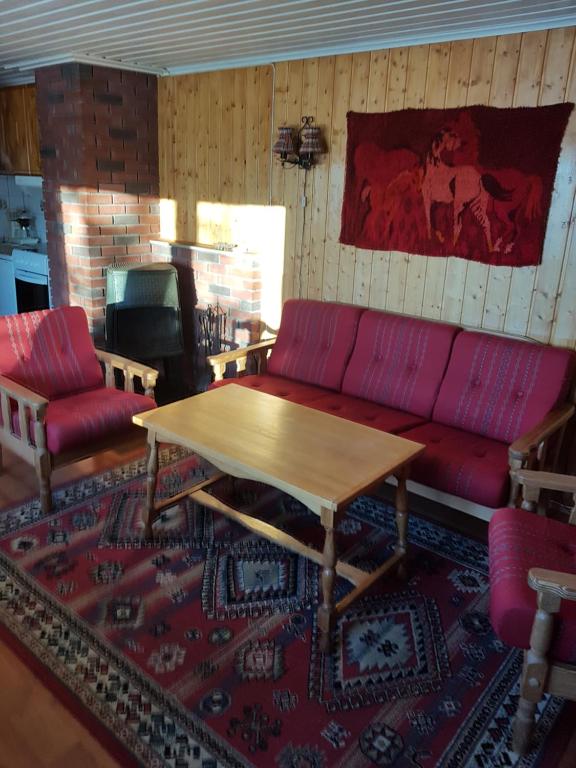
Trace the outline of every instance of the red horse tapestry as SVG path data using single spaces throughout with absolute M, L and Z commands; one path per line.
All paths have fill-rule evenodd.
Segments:
M 480 106 L 455 109 L 404 110 L 378 114 L 348 113 L 348 132 L 346 178 L 340 242 L 372 250 L 395 250 L 431 256 L 455 256 L 495 265 L 523 266 L 540 264 L 548 212 L 561 142 L 573 105 L 567 103 L 543 107 L 503 109 Z

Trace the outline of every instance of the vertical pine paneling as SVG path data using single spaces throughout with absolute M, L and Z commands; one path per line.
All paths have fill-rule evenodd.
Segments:
M 467 105 L 482 104 L 488 103 L 494 66 L 496 43 L 495 37 L 474 40 L 469 83 L 467 97 Z M 461 322 L 465 325 L 473 327 L 482 327 L 484 302 L 488 272 L 488 266 L 474 262 L 469 262 L 466 273 L 466 280 L 464 284 L 462 313 Z
M 371 52 L 369 89 L 368 94 L 368 112 L 385 112 L 386 105 L 389 64 L 389 52 L 384 50 Z M 389 270 L 390 262 L 390 251 L 373 251 L 372 256 L 372 268 L 368 303 L 370 307 L 385 308 L 387 300 Z
M 406 90 L 407 69 L 409 49 L 398 48 L 390 51 L 390 59 L 388 83 L 386 102 L 386 111 L 403 109 Z M 405 293 L 408 255 L 397 251 L 391 251 L 389 269 L 386 308 L 399 312 L 403 312 Z
M 408 58 L 406 88 L 404 103 L 405 108 L 423 108 L 425 104 L 430 46 L 425 45 L 411 47 L 408 52 Z M 406 280 L 403 311 L 409 314 L 416 315 L 421 314 L 424 294 L 424 284 L 426 273 L 426 257 L 419 255 L 407 255 L 407 265 Z
M 546 31 L 526 33 L 522 36 L 517 77 L 515 102 L 517 106 L 537 106 L 539 100 L 547 37 Z M 512 270 L 509 294 L 505 317 L 504 332 L 522 336 L 526 335 L 537 269 L 534 265 Z
M 342 191 L 344 184 L 346 144 L 346 114 L 349 104 L 352 63 L 352 55 L 336 57 L 333 90 L 333 98 L 330 153 L 329 158 L 329 178 L 326 226 L 326 240 L 324 256 L 322 295 L 323 300 L 332 301 L 337 300 L 340 259 L 340 250 L 339 235 L 340 231 Z
M 445 106 L 450 58 L 450 48 L 449 44 L 430 46 L 428 62 L 428 72 L 425 99 L 425 107 L 430 108 L 441 108 Z M 440 318 L 442 306 L 442 302 L 447 259 L 435 257 L 424 257 L 425 265 L 424 291 L 421 314 L 430 318 Z
M 576 117 L 571 119 L 564 142 L 552 203 L 542 265 L 517 269 L 487 266 L 453 257 L 444 259 L 393 252 L 363 250 L 339 244 L 340 216 L 345 176 L 346 111 L 375 112 L 405 108 L 454 107 L 477 104 L 532 106 L 576 99 L 574 28 L 555 30 L 281 63 L 277 65 L 161 79 L 159 83 L 160 166 L 162 195 L 177 200 L 179 239 L 220 238 L 227 225 L 226 202 L 284 206 L 286 212 L 284 298 L 294 295 L 350 302 L 520 335 L 575 347 L 576 236 L 574 232 L 576 175 Z M 328 151 L 311 172 L 281 167 L 269 144 L 279 125 L 299 126 L 303 114 L 311 114 L 322 129 Z M 198 201 L 219 202 L 222 220 L 200 230 L 195 216 Z
M 445 103 L 445 108 L 453 108 L 465 104 L 469 86 L 473 47 L 473 41 L 454 41 L 450 47 L 450 55 Z M 468 261 L 460 258 L 451 257 L 447 260 L 442 301 L 441 319 L 450 322 L 459 323 L 461 318 Z
M 564 138 L 564 147 L 560 157 L 548 221 L 548 225 L 544 248 L 545 260 L 543 264 L 538 270 L 528 326 L 528 336 L 546 342 L 551 339 L 552 326 L 560 285 L 560 279 L 565 252 L 569 224 L 573 205 L 576 180 L 576 117 L 573 111 Z M 540 104 L 550 104 L 565 100 L 566 88 L 573 65 L 574 28 L 553 30 L 549 32 L 543 72 Z
M 497 64 L 494 69 L 489 100 L 489 105 L 495 107 L 508 107 L 515 106 L 515 91 L 520 51 L 521 35 L 511 35 L 498 38 L 496 46 L 496 60 Z M 483 314 L 483 327 L 492 330 L 502 331 L 504 327 L 506 310 L 512 273 L 512 268 L 508 266 L 490 266 L 488 272 L 488 279 Z M 492 244 L 496 248 L 500 244 L 496 242 Z

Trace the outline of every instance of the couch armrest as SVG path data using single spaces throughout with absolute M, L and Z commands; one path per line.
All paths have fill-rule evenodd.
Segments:
M 567 404 L 552 411 L 540 422 L 528 432 L 516 440 L 512 444 L 509 448 L 509 457 L 511 461 L 524 461 L 543 442 L 556 432 L 563 428 L 575 412 L 575 405 Z
M 124 387 L 125 391 L 134 392 L 134 377 L 140 377 L 146 395 L 154 400 L 154 389 L 157 380 L 158 374 L 157 370 L 140 363 L 106 351 L 96 348 L 95 350 L 98 360 L 105 364 L 106 380 L 106 385 L 110 387 L 115 387 L 114 370 L 121 370 L 124 374 Z
M 22 440 L 22 444 L 29 443 L 29 433 L 33 433 L 36 446 L 42 449 L 45 447 L 44 421 L 48 400 L 37 393 L 5 377 L 0 375 L 0 410 L 2 417 L 2 426 L 0 426 L 0 432 L 5 432 L 14 439 Z M 13 411 L 10 401 L 16 402 L 18 412 L 19 435 L 12 430 L 12 417 Z
M 526 468 L 531 469 L 536 464 L 543 468 L 545 463 L 548 441 L 551 436 L 558 434 L 558 438 L 556 442 L 556 453 L 552 465 L 552 469 L 556 465 L 563 433 L 566 425 L 575 412 L 575 407 L 571 404 L 566 404 L 547 414 L 545 418 L 525 434 L 513 442 L 508 451 L 511 480 L 509 505 L 514 506 L 518 503 L 519 489 L 519 479 L 516 474 L 518 470 Z M 524 496 L 526 503 L 524 508 L 533 509 L 533 504 L 538 498 L 538 491 L 527 485 L 528 493 Z
M 238 372 L 245 371 L 247 360 L 249 355 L 254 355 L 257 361 L 258 373 L 264 373 L 266 369 L 267 354 L 276 341 L 276 336 L 246 347 L 214 355 L 208 356 L 207 360 L 213 370 L 215 382 L 223 379 L 224 374 L 227 363 L 232 362 L 236 362 Z

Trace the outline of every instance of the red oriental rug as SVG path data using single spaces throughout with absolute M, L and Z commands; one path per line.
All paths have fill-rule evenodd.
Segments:
M 574 707 L 547 696 L 540 707 L 533 751 L 521 761 L 509 750 L 510 727 L 517 700 L 521 654 L 504 646 L 493 634 L 488 618 L 487 546 L 412 516 L 409 531 L 411 550 L 408 580 L 384 579 L 342 616 L 334 632 L 335 653 L 328 657 L 319 652 L 315 610 L 319 589 L 319 568 L 298 556 L 254 536 L 224 518 L 185 500 L 166 511 L 157 523 L 157 546 L 143 546 L 140 513 L 143 504 L 145 471 L 143 460 L 56 491 L 57 512 L 41 519 L 37 500 L 0 512 L 0 615 L 4 634 L 61 694 L 79 717 L 92 717 L 93 729 L 121 757 L 122 765 L 210 768 L 218 766 L 259 766 L 263 768 L 320 768 L 514 766 L 525 768 L 556 768 L 565 757 L 574 722 Z M 354 503 L 338 531 L 341 545 L 356 566 L 370 568 L 387 556 L 394 542 L 394 515 L 386 504 L 364 496 Z M 225 481 L 217 493 L 314 543 L 322 539 L 318 524 L 297 501 L 254 483 Z M 160 491 L 170 495 L 202 472 L 193 458 L 174 448 L 163 450 Z M 350 587 L 338 581 L 338 598 Z
M 566 103 L 534 108 L 495 108 L 482 106 L 454 109 L 403 110 L 387 113 L 348 113 L 346 176 L 342 213 L 341 242 L 363 248 L 377 250 L 395 250 L 431 256 L 456 256 L 489 264 L 517 266 L 540 264 L 553 185 L 562 138 L 574 104 Z

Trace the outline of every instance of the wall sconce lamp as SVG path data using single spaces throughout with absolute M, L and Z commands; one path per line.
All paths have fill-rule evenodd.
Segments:
M 273 147 L 273 153 L 279 155 L 283 167 L 296 166 L 305 170 L 309 170 L 315 162 L 315 156 L 325 152 L 319 126 L 312 126 L 313 116 L 302 116 L 302 124 L 295 138 L 292 128 L 285 126 L 279 127 L 278 139 Z

